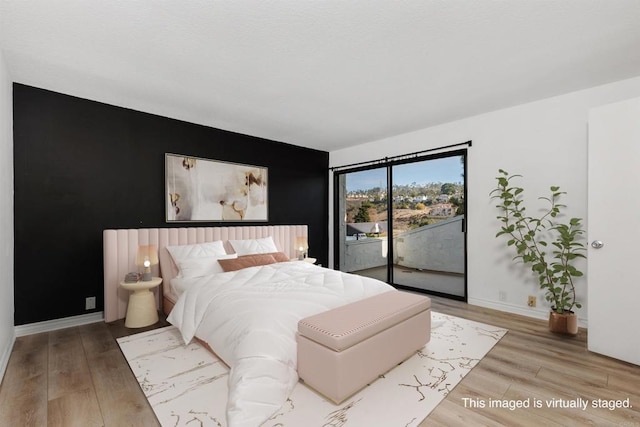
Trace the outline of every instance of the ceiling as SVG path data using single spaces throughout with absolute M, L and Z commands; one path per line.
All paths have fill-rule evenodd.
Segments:
M 506 107 L 640 75 L 640 0 L 276 0 L 90 0 L 0 0 L 0 44 L 12 81 L 173 118 L 316 149 L 331 151 Z

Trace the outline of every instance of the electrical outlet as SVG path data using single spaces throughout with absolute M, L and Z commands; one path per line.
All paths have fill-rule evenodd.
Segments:
M 499 291 L 499 301 L 506 301 L 507 299 L 507 292 L 505 291 Z
M 536 298 L 537 297 L 529 295 L 531 296 L 528 296 L 527 305 L 530 307 L 536 307 Z
M 96 307 L 96 297 L 87 297 L 85 301 L 85 310 L 89 310 L 97 308 Z

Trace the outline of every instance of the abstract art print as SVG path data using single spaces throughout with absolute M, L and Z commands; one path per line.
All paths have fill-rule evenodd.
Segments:
M 268 221 L 267 168 L 221 161 L 204 159 L 190 156 L 166 153 L 165 158 L 166 200 L 166 222 L 226 221 Z

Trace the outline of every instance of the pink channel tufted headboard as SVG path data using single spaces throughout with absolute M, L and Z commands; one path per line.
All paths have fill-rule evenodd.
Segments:
M 129 292 L 120 287 L 120 283 L 128 272 L 138 271 L 135 261 L 139 245 L 157 245 L 161 265 L 169 265 L 165 258 L 170 256 L 164 247 L 175 245 L 183 245 L 223 240 L 229 253 L 234 252 L 226 241 L 233 240 L 261 238 L 272 236 L 278 249 L 293 258 L 297 256 L 295 244 L 296 237 L 308 237 L 308 229 L 307 225 L 277 225 L 271 226 L 197 227 L 128 229 L 109 229 L 103 231 L 104 283 L 104 314 L 105 322 L 111 322 L 125 317 L 129 296 Z M 152 267 L 153 276 L 163 277 L 159 264 Z M 162 299 L 162 290 L 155 289 L 157 306 L 159 309 Z

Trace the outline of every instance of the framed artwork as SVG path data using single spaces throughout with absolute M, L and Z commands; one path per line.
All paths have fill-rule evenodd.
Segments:
M 267 168 L 221 161 L 205 159 L 190 156 L 165 153 L 166 206 L 166 222 L 263 221 L 268 221 L 268 207 Z

